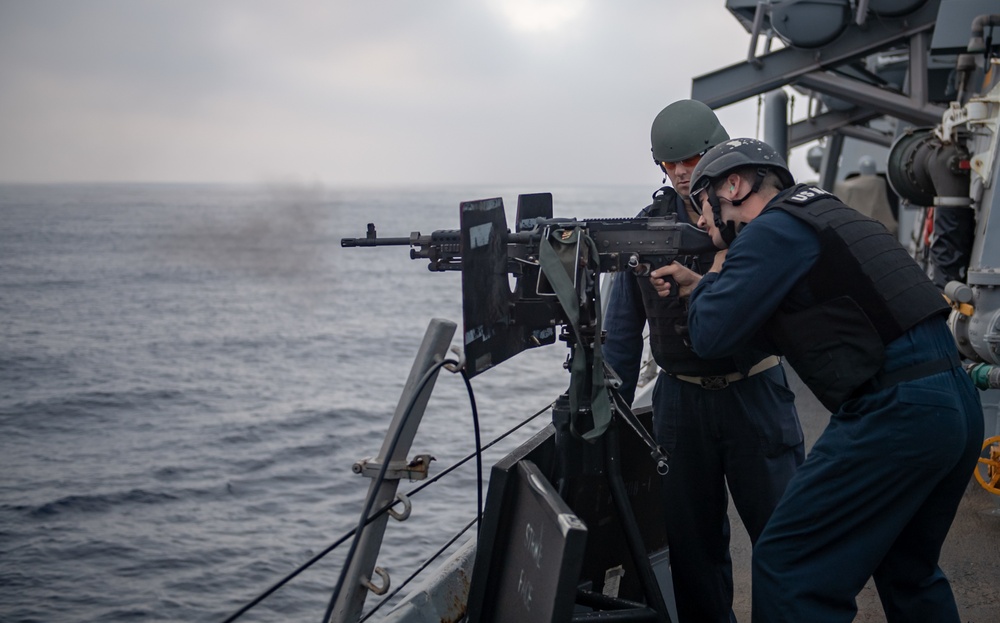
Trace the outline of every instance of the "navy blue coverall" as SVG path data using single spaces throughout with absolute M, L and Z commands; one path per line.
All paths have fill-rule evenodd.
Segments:
M 983 434 L 983 419 L 978 393 L 960 366 L 878 390 L 861 391 L 839 408 L 795 476 L 755 546 L 753 557 L 753 620 L 759 623 L 852 621 L 857 611 L 855 597 L 873 576 L 889 623 L 958 623 L 958 611 L 948 582 L 937 564 L 941 547 L 976 463 Z M 816 302 L 804 278 L 820 255 L 819 237 L 809 225 L 780 210 L 766 210 L 744 227 L 730 247 L 721 273 L 707 273 L 690 296 L 689 331 L 695 352 L 704 357 L 719 357 L 754 343 L 763 347 L 760 329 L 779 307 L 792 311 L 809 307 Z M 885 373 L 942 357 L 957 357 L 953 338 L 942 315 L 923 321 L 886 346 Z
M 680 623 L 724 623 L 736 620 L 732 613 L 733 587 L 726 483 L 752 542 L 756 541 L 798 465 L 802 463 L 804 456 L 802 431 L 781 364 L 715 390 L 659 372 L 652 398 L 655 438 L 669 453 L 669 472 L 663 477 L 666 513 L 665 519 L 675 596 Z M 605 359 L 623 380 L 622 396 L 633 401 L 643 350 L 643 333 L 647 318 L 637 279 L 649 279 L 622 272 L 615 279 L 605 318 L 607 337 L 603 350 Z M 680 222 L 690 222 L 682 201 L 675 195 L 674 207 Z M 753 364 L 765 354 L 747 351 L 741 356 Z M 656 302 L 665 305 L 681 305 L 676 296 Z

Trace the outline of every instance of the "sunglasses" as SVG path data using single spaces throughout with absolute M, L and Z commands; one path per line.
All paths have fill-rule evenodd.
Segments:
M 690 195 L 691 202 L 693 209 L 698 216 L 703 216 L 703 209 L 701 203 L 701 198 L 694 195 Z
M 707 150 L 706 150 L 685 159 L 679 161 L 669 162 L 664 161 L 660 163 L 666 171 L 674 171 L 679 164 L 689 168 L 696 166 L 702 157 L 703 157 Z

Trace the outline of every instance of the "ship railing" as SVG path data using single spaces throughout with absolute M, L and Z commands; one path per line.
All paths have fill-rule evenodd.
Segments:
M 323 620 L 325 623 L 360 623 L 367 620 L 384 607 L 480 521 L 483 510 L 482 455 L 551 409 L 550 403 L 484 445 L 481 443 L 475 399 L 461 360 L 445 358 L 456 327 L 454 322 L 433 318 L 427 328 L 380 451 L 375 458 L 360 461 L 354 465 L 355 473 L 372 477 L 363 511 L 356 526 L 221 622 L 232 623 L 261 603 L 306 570 L 353 538 Z M 389 516 L 405 521 L 409 515 L 410 499 L 473 460 L 477 461 L 477 514 L 390 592 L 388 574 L 376 564 Z M 442 368 L 463 375 L 469 395 L 475 432 L 475 450 L 434 476 L 428 477 L 430 458 L 425 454 L 408 461 L 407 456 L 439 372 Z M 441 567 L 449 570 L 461 565 L 470 569 L 475 553 L 476 539 L 472 537 Z M 446 600 L 449 608 L 463 608 L 468 586 L 457 587 L 462 594 L 450 594 Z M 422 482 L 404 493 L 396 491 L 401 478 Z M 362 613 L 368 592 L 384 597 L 366 612 Z M 421 589 L 421 594 L 426 596 L 430 589 Z M 393 620 L 401 620 L 397 612 Z M 382 584 L 374 582 L 376 575 Z M 433 584 L 441 584 L 439 577 Z

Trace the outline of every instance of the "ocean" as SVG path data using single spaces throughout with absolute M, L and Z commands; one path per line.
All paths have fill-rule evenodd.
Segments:
M 0 621 L 11 622 L 221 621 L 356 526 L 369 481 L 352 473 L 353 462 L 376 454 L 429 321 L 439 317 L 457 323 L 456 347 L 462 332 L 460 273 L 430 273 L 424 260 L 410 261 L 407 247 L 341 249 L 339 238 L 364 236 L 367 222 L 375 222 L 382 237 L 458 228 L 459 201 L 503 196 L 512 223 L 518 192 L 553 191 L 556 216 L 631 216 L 647 203 L 654 187 L 513 188 L 488 186 L 342 189 L 316 185 L 70 185 L 0 185 L 0 574 Z M 476 471 L 471 461 L 416 497 L 410 520 L 390 523 L 379 562 L 398 584 L 476 515 Z M 548 405 L 569 385 L 563 344 L 528 351 L 473 379 L 484 444 Z M 411 454 L 433 454 L 432 476 L 474 452 L 473 426 L 466 389 L 458 375 L 441 373 Z M 245 621 L 320 621 L 335 584 L 349 541 L 239 619 Z M 486 454 L 483 471 L 549 421 L 545 414 Z M 366 611 L 379 600 L 369 595 Z

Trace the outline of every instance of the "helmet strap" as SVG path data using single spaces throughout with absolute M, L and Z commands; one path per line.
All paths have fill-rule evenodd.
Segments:
M 767 173 L 767 169 L 760 166 L 757 170 L 755 179 L 751 189 L 741 198 L 732 200 L 732 204 L 738 207 L 752 195 L 758 191 Z
M 742 223 L 738 224 L 734 220 L 724 221 L 722 220 L 720 199 L 715 192 L 714 187 L 710 184 L 706 190 L 709 203 L 712 208 L 714 226 L 718 229 L 721 236 L 727 248 L 732 244 L 743 225 Z M 737 205 L 734 201 L 734 205 Z

